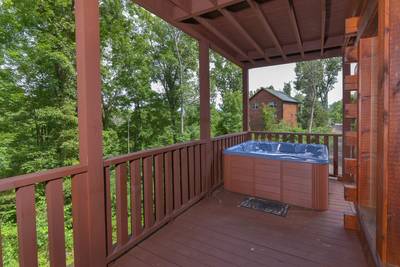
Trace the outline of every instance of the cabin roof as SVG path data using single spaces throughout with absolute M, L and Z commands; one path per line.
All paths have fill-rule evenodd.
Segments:
M 310 0 L 295 1 L 291 0 L 201 0 L 167 0 L 163 1 L 155 0 L 136 0 L 135 2 L 198 40 L 207 40 L 211 48 L 242 67 L 251 68 L 338 56 L 342 56 L 345 43 L 345 19 L 352 16 L 358 16 L 361 12 L 361 8 L 365 0 L 336 0 L 332 1 Z
M 284 92 L 268 88 L 260 88 L 254 95 L 250 97 L 250 101 L 252 99 L 261 92 L 264 91 L 265 91 L 276 97 L 282 101 L 285 102 L 293 103 L 297 104 L 301 103 L 296 99 L 291 97 L 284 93 Z

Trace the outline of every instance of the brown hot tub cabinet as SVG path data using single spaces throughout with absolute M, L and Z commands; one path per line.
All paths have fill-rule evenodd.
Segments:
M 328 163 L 319 163 L 299 162 L 291 160 L 278 160 L 254 156 L 238 155 L 228 154 L 224 153 L 224 187 L 230 191 L 263 198 L 281 201 L 290 204 L 302 207 L 319 210 L 326 210 L 328 207 Z

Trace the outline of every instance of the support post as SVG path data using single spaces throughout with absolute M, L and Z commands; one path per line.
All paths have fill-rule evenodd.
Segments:
M 106 239 L 104 185 L 102 141 L 102 117 L 101 94 L 100 61 L 99 0 L 75 0 L 76 36 L 77 78 L 79 135 L 79 153 L 80 163 L 86 165 L 88 169 L 87 173 L 72 179 L 73 216 L 75 266 L 106 266 Z
M 400 242 L 400 199 L 399 195 L 400 181 L 399 177 L 400 167 L 398 160 L 400 156 L 400 118 L 400 51 L 399 47 L 400 37 L 400 32 L 399 28 L 400 22 L 400 2 L 397 0 L 379 0 L 378 5 L 378 36 L 379 40 L 378 59 L 378 102 L 378 148 L 377 155 L 378 161 L 377 172 L 377 249 L 383 263 L 392 266 L 396 266 L 400 265 L 400 256 L 399 252 Z
M 243 131 L 245 132 L 249 131 L 249 71 L 246 67 L 242 69 L 243 87 Z
M 206 180 L 206 191 L 210 190 L 212 185 L 211 182 L 212 150 L 211 147 L 211 131 L 210 127 L 211 123 L 210 110 L 210 80 L 209 67 L 210 67 L 209 60 L 209 50 L 210 46 L 207 40 L 200 40 L 199 43 L 199 69 L 200 91 L 200 139 L 207 142 L 206 146 L 205 157 L 205 173 L 202 178 Z
M 342 131 L 343 135 L 342 140 L 342 179 L 345 181 L 351 181 L 353 177 L 348 177 L 345 170 L 346 170 L 346 164 L 345 159 L 350 157 L 351 159 L 352 155 L 351 151 L 353 146 L 348 145 L 347 143 L 347 139 L 345 137 L 346 133 L 350 132 L 351 130 L 351 119 L 349 119 L 344 116 L 345 112 L 345 103 L 349 103 L 351 99 L 351 92 L 349 91 L 344 90 L 345 86 L 345 77 L 351 74 L 351 67 L 350 63 L 346 63 L 344 59 L 342 62 L 343 72 L 343 102 L 342 100 L 343 106 L 343 118 Z

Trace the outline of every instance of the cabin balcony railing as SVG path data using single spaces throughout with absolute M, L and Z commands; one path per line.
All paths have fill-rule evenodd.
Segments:
M 339 139 L 341 135 L 325 134 L 251 132 L 242 132 L 213 138 L 209 141 L 205 140 L 195 141 L 142 151 L 103 160 L 105 187 L 105 209 L 106 241 L 107 263 L 111 263 L 124 253 L 187 209 L 223 183 L 223 153 L 224 149 L 251 139 L 256 140 L 288 141 L 303 143 L 323 143 L 333 148 L 334 168 L 333 174 L 337 173 Z M 0 192 L 15 191 L 20 266 L 37 266 L 38 258 L 35 195 L 38 185 L 44 185 L 47 208 L 48 230 L 48 260 L 51 266 L 66 266 L 66 260 L 64 200 L 64 181 L 71 178 L 72 217 L 73 225 L 74 259 L 76 263 L 81 262 L 77 257 L 84 256 L 76 249 L 86 242 L 79 229 L 82 216 L 86 216 L 81 207 L 86 192 L 79 187 L 87 178 L 87 166 L 77 165 L 33 174 L 24 175 L 0 180 Z M 0 267 L 4 264 L 0 256 Z
M 201 199 L 207 193 L 222 184 L 222 152 L 226 148 L 244 141 L 248 139 L 248 133 L 239 133 L 217 137 L 207 141 L 195 141 L 142 151 L 103 160 L 105 187 L 105 209 L 106 239 L 107 263 L 111 262 Z M 9 192 L 15 193 L 18 243 L 19 259 L 20 266 L 38 266 L 37 205 L 35 201 L 38 188 L 44 188 L 46 204 L 48 235 L 48 263 L 52 266 L 67 266 L 65 222 L 66 189 L 65 183 L 68 179 L 71 183 L 72 226 L 74 250 L 74 261 L 76 266 L 83 262 L 79 257 L 86 257 L 78 249 L 87 244 L 85 238 L 82 234 L 82 223 L 87 215 L 82 208 L 87 193 L 81 186 L 87 178 L 88 167 L 81 165 L 76 165 L 42 172 L 7 178 L 0 180 L 0 193 Z M 3 266 L 2 240 L 0 230 L 0 267 Z
M 225 148 L 247 140 L 248 133 L 237 133 L 211 139 L 211 142 L 203 141 L 194 141 L 135 153 L 105 160 L 104 166 L 106 186 L 107 261 L 112 262 L 125 252 L 131 248 L 197 202 L 207 193 L 222 184 L 222 152 Z
M 323 144 L 328 147 L 330 163 L 329 170 L 329 175 L 338 178 L 342 177 L 342 169 L 341 165 L 342 159 L 342 134 L 324 133 L 317 133 L 277 132 L 257 131 L 248 132 L 251 140 L 269 141 L 280 142 L 302 143 L 307 144 Z

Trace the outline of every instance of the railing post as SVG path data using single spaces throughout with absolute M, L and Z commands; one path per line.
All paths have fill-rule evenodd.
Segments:
M 243 111 L 243 119 L 242 117 L 243 123 L 243 131 L 245 132 L 249 131 L 249 106 L 249 71 L 247 68 L 243 68 L 242 70 L 242 74 L 243 84 L 242 83 L 243 89 L 243 96 L 242 94 L 243 102 L 243 107 L 242 105 Z
M 75 266 L 106 266 L 106 235 L 103 162 L 102 147 L 102 118 L 101 95 L 100 60 L 99 0 L 75 0 L 76 38 L 77 76 L 78 104 L 79 136 L 79 155 L 81 164 L 87 165 L 88 170 L 86 174 L 73 178 L 73 189 L 72 193 L 73 203 L 74 250 Z
M 209 45 L 208 41 L 204 40 L 199 40 L 199 62 L 200 68 L 199 72 L 200 88 L 200 139 L 207 142 L 206 147 L 205 155 L 206 159 L 205 166 L 205 173 L 201 175 L 206 179 L 206 191 L 210 190 L 211 180 L 211 174 L 212 156 L 211 145 L 210 112 L 210 89 L 209 66 Z

